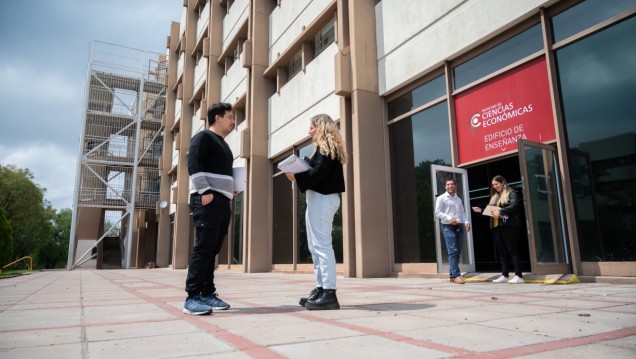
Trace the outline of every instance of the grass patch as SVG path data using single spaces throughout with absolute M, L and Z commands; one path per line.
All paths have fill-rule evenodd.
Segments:
M 29 274 L 31 272 L 27 269 L 4 269 L 0 274 L 0 279 L 2 279 L 14 277 L 25 274 Z

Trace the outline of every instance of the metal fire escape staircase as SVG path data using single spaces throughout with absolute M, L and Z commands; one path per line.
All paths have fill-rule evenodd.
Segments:
M 86 89 L 82 125 L 79 160 L 77 165 L 73 215 L 67 268 L 72 269 L 97 256 L 96 248 L 106 238 L 119 238 L 121 268 L 129 268 L 131 264 L 131 252 L 133 244 L 133 230 L 136 211 L 155 208 L 159 195 L 160 179 L 159 162 L 162 146 L 161 122 L 165 109 L 167 58 L 162 55 L 100 42 L 91 42 L 90 47 Z M 78 242 L 84 240 L 93 244 L 81 256 L 77 256 Z

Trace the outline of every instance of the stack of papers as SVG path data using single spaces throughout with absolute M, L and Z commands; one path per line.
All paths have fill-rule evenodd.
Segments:
M 492 213 L 495 210 L 499 210 L 500 208 L 501 207 L 489 205 L 483 210 L 482 214 L 488 216 L 493 216 Z
M 292 154 L 287 158 L 279 163 L 278 167 L 282 172 L 299 173 L 307 171 L 312 168 L 306 161 L 300 158 L 294 154 Z

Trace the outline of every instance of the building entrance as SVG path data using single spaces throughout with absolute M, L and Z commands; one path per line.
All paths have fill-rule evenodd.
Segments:
M 490 184 L 493 176 L 498 175 L 505 177 L 510 187 L 514 189 L 523 201 L 523 195 L 519 157 L 515 155 L 506 158 L 468 168 L 470 207 L 475 206 L 483 208 L 488 204 L 490 196 Z M 480 272 L 499 272 L 501 268 L 499 257 L 492 236 L 489 223 L 489 217 L 475 213 L 471 211 L 471 218 L 474 248 L 475 271 Z M 527 226 L 525 220 L 520 233 L 519 243 L 523 272 L 531 272 L 531 266 Z M 520 216 L 525 219 L 524 207 Z

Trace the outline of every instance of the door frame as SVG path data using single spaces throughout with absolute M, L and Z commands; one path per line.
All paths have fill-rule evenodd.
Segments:
M 527 140 L 518 139 L 518 153 L 520 165 L 527 228 L 532 272 L 536 275 L 573 273 L 565 218 L 565 205 L 563 197 L 557 148 L 556 144 L 545 144 Z M 552 236 L 552 245 L 555 252 L 555 262 L 540 262 L 537 256 L 538 245 L 537 240 L 540 234 L 535 233 L 535 217 L 533 213 L 532 191 L 527 163 L 526 152 L 527 147 L 543 150 L 543 164 L 545 173 L 550 175 L 544 176 L 546 188 L 546 197 L 556 193 L 556 197 L 551 200 L 555 204 L 549 212 Z M 559 256 L 556 252 L 561 245 L 563 260 L 558 260 Z M 545 155 L 551 155 L 551 164 L 546 164 Z
M 433 208 L 435 207 L 435 203 L 438 191 L 437 173 L 445 173 L 460 174 L 462 179 L 461 183 L 462 193 L 461 199 L 466 217 L 471 219 L 470 208 L 470 203 L 468 181 L 468 173 L 467 169 L 438 165 L 431 165 L 431 179 L 433 196 L 432 201 Z M 475 260 L 472 230 L 464 233 L 466 233 L 465 241 L 460 258 L 459 268 L 461 272 L 475 272 Z M 436 256 L 437 260 L 438 273 L 448 273 L 450 268 L 448 262 L 447 253 L 442 253 L 442 248 L 446 248 L 441 231 L 440 221 L 433 215 L 433 219 L 435 223 Z M 444 194 L 443 190 L 440 194 Z

